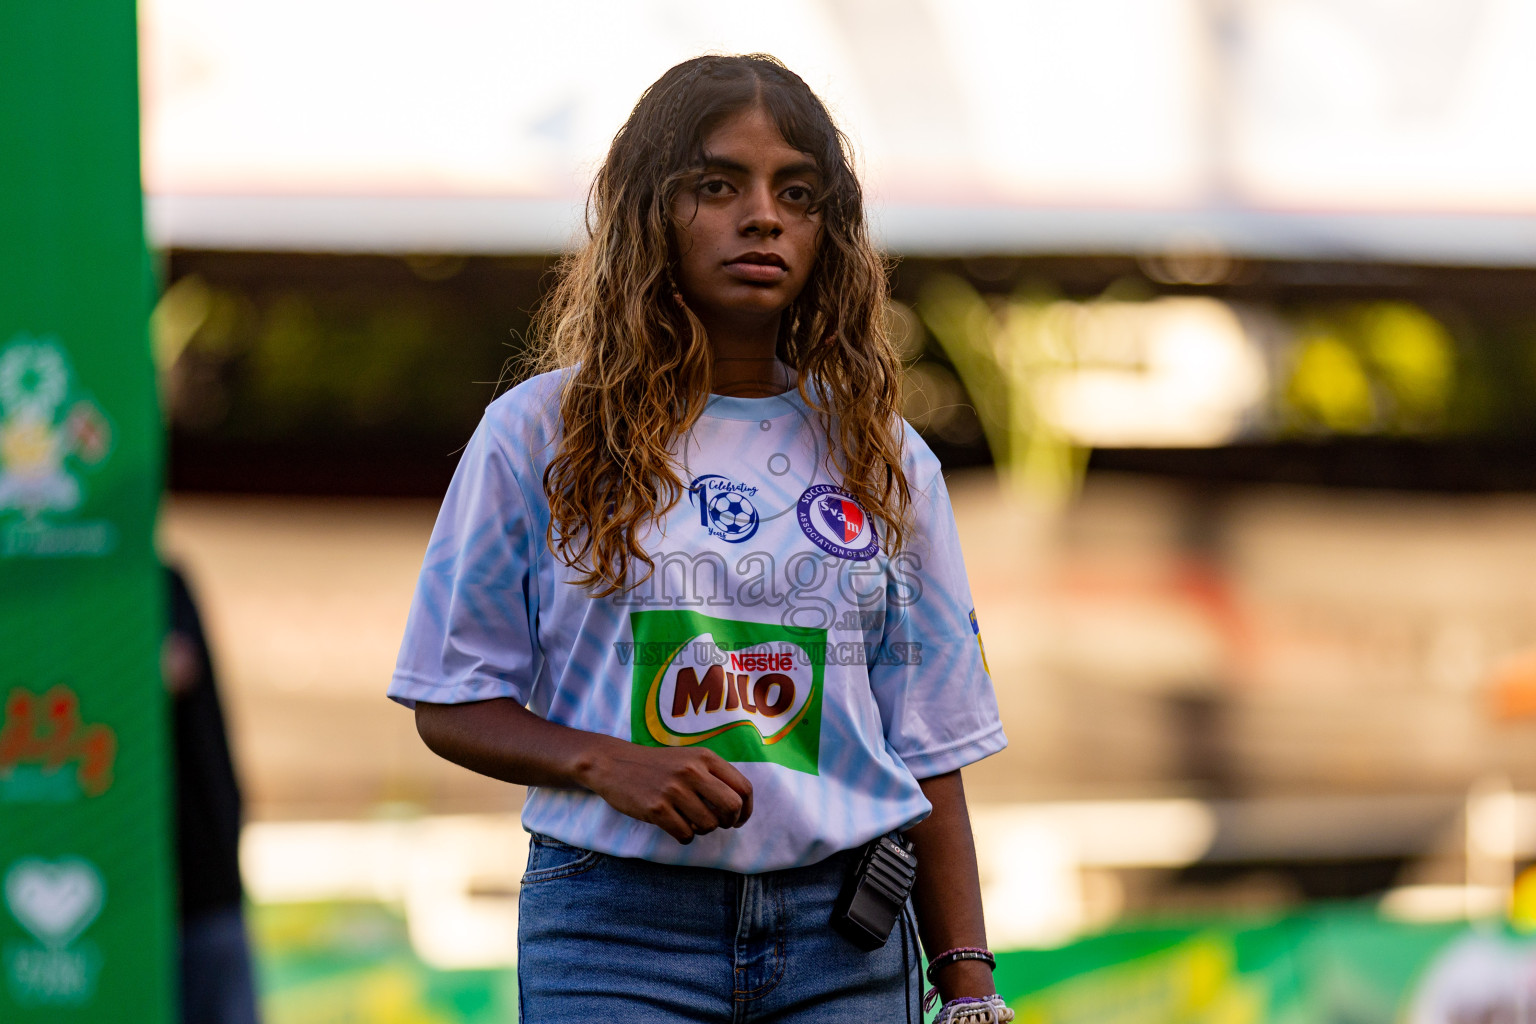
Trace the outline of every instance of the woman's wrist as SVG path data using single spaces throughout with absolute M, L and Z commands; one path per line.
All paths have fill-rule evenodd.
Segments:
M 934 973 L 933 980 L 942 1000 L 947 1001 L 961 997 L 983 997 L 993 995 L 996 991 L 991 969 L 984 961 L 964 960 L 943 964 Z
M 630 745 L 625 741 L 599 733 L 581 733 L 582 739 L 569 754 L 566 773 L 569 777 L 571 785 L 599 793 L 604 780 L 610 773 L 613 761 L 612 746 L 616 743 Z

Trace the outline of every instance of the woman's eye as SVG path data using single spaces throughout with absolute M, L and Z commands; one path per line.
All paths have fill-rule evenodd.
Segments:
M 804 186 L 792 186 L 784 191 L 784 196 L 787 201 L 798 203 L 806 203 L 810 201 L 812 197 L 810 189 Z
M 705 195 L 716 196 L 724 195 L 729 188 L 728 183 L 720 179 L 716 179 L 704 182 L 699 187 L 699 191 Z

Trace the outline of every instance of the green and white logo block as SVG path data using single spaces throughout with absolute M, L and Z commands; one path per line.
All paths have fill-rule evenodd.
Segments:
M 630 614 L 634 642 L 632 666 L 632 740 L 650 746 L 705 746 L 730 761 L 770 762 L 813 775 L 818 774 L 823 688 L 827 637 L 826 630 L 717 618 L 690 611 L 657 610 Z
M 102 877 L 92 863 L 80 857 L 67 857 L 52 861 L 35 858 L 20 859 L 6 871 L 3 884 L 4 899 L 9 912 L 37 942 L 10 942 L 2 952 L 7 985 L 16 1002 L 25 1006 L 66 1006 L 87 1004 L 93 994 L 101 965 L 101 953 L 94 943 L 80 939 L 102 910 L 105 894 Z

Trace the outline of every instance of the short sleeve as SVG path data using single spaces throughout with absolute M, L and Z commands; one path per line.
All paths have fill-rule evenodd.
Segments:
M 435 524 L 412 602 L 404 636 L 388 696 L 411 708 L 418 702 L 459 703 L 509 696 L 526 705 L 540 662 L 533 639 L 537 605 L 532 518 L 504 446 L 488 418 L 483 420 L 464 450 Z
M 964 767 L 1004 748 L 1007 744 L 981 642 L 951 505 L 941 472 L 934 472 L 930 481 L 912 494 L 912 528 L 904 548 L 892 556 L 883 637 L 869 670 L 872 690 L 881 712 L 888 744 L 917 779 L 929 778 Z

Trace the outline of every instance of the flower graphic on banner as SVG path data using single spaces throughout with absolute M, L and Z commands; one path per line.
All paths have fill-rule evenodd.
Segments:
M 19 334 L 0 349 L 0 521 L 10 520 L 0 527 L 0 557 L 94 557 L 108 554 L 116 545 L 116 528 L 106 520 L 84 521 L 64 519 L 86 500 L 80 472 L 101 465 L 110 454 L 113 441 L 111 427 L 99 404 L 76 387 L 66 351 L 56 338 Z
M 44 511 L 69 512 L 82 502 L 82 487 L 65 462 L 72 458 L 85 465 L 100 464 L 111 448 L 110 428 L 100 408 L 87 396 L 72 397 L 71 372 L 64 352 L 56 341 L 19 335 L 0 352 L 0 510 L 16 509 L 30 518 Z

